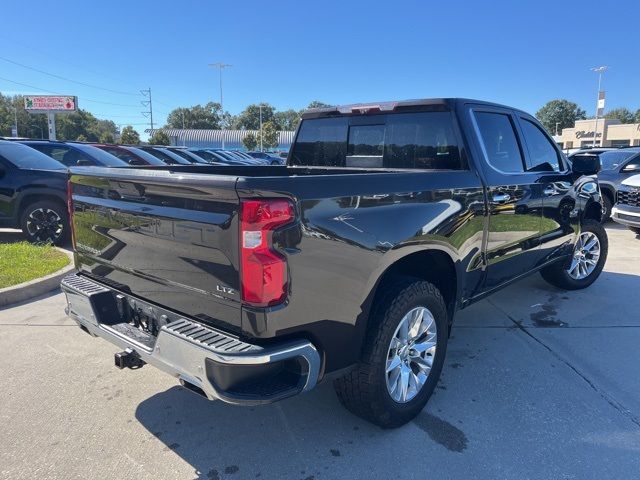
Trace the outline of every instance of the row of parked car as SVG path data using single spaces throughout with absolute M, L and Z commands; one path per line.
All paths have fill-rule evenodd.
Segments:
M 67 168 L 71 166 L 142 167 L 153 165 L 237 165 L 252 166 L 281 165 L 285 162 L 284 158 L 264 152 L 245 152 L 215 149 L 147 145 L 141 146 L 35 140 L 0 140 L 0 228 L 20 228 L 30 242 L 49 242 L 60 244 L 67 241 L 69 235 L 67 205 Z
M 603 204 L 603 223 L 611 219 L 628 227 L 640 236 L 640 147 L 605 148 L 582 149 L 569 155 L 569 160 L 574 159 L 578 156 L 585 157 L 598 157 L 602 168 L 597 175 Z
M 145 145 L 141 146 L 31 140 L 7 141 L 0 140 L 0 227 L 21 228 L 29 241 L 61 243 L 67 239 L 66 183 L 67 177 L 66 168 L 72 166 L 141 167 L 151 165 L 205 164 L 214 165 L 279 165 L 285 162 L 281 157 L 265 152 L 245 152 L 216 149 Z M 598 156 L 602 168 L 598 175 L 603 205 L 603 220 L 608 221 L 612 216 L 614 220 L 627 226 L 640 235 L 640 181 L 629 178 L 640 173 L 640 147 L 624 147 L 620 148 L 597 148 L 580 150 L 570 155 L 569 160 L 578 156 Z
M 284 159 L 265 152 L 247 152 L 217 149 L 146 145 L 124 145 L 34 140 L 22 140 L 19 142 L 45 154 L 66 166 L 104 166 L 113 167 L 129 165 L 137 166 L 152 165 L 195 164 L 234 165 L 280 165 L 284 163 Z

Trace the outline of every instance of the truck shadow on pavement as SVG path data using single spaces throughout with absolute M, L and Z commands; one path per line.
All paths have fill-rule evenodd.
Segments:
M 599 428 L 587 426 L 593 413 L 575 411 L 575 405 L 588 397 L 592 403 L 599 401 L 591 388 L 556 356 L 529 336 L 547 335 L 561 327 L 563 331 L 582 331 L 586 328 L 638 324 L 632 317 L 607 313 L 616 310 L 620 313 L 620 293 L 639 281 L 636 275 L 604 272 L 598 282 L 584 291 L 564 292 L 549 286 L 536 275 L 460 312 L 452 333 L 442 377 L 428 405 L 414 421 L 397 430 L 383 430 L 352 415 L 340 405 L 330 382 L 323 383 L 310 393 L 271 405 L 256 407 L 237 407 L 219 401 L 211 402 L 178 386 L 156 394 L 138 405 L 135 415 L 140 424 L 162 442 L 167 455 L 176 454 L 194 468 L 194 478 L 210 480 L 252 478 L 296 478 L 306 480 L 322 478 L 403 478 L 436 471 L 422 463 L 425 458 L 448 459 L 448 465 L 474 465 L 495 446 L 485 445 L 486 427 L 494 436 L 509 430 L 513 440 L 524 448 L 572 451 L 581 457 L 604 447 L 574 440 L 574 434 L 590 435 Z M 546 434 L 546 427 L 536 420 L 537 415 L 547 416 L 549 411 L 557 411 L 562 419 L 571 419 L 558 440 L 542 446 L 534 439 Z M 628 299 L 623 310 L 640 308 L 640 298 Z M 398 462 L 411 448 L 419 450 L 414 458 Z M 605 447 L 608 452 L 624 453 L 629 445 L 621 449 Z M 541 397 L 533 392 L 553 390 L 555 394 Z M 631 444 L 636 445 L 640 438 L 632 432 Z

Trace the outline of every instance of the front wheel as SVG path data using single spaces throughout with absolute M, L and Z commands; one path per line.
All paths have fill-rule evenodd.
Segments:
M 429 282 L 404 277 L 399 279 L 376 305 L 370 322 L 361 360 L 355 369 L 333 383 L 340 402 L 351 412 L 383 428 L 394 428 L 402 425 L 413 419 L 424 407 L 435 389 L 443 366 L 448 337 L 447 312 L 445 302 L 437 288 Z
M 566 262 L 559 262 L 551 265 L 541 270 L 542 277 L 549 283 L 559 288 L 570 290 L 582 289 L 588 287 L 599 277 L 606 261 L 608 250 L 608 237 L 602 224 L 593 220 L 585 220 L 582 224 L 582 230 L 578 237 L 570 259 Z

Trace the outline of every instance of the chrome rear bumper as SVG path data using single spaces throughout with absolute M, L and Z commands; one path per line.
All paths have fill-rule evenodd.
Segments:
M 310 390 L 316 385 L 320 370 L 320 357 L 314 345 L 305 340 L 293 341 L 267 348 L 244 342 L 226 333 L 165 311 L 155 306 L 146 305 L 138 299 L 137 303 L 161 316 L 165 322 L 159 329 L 157 337 L 146 334 L 129 324 L 110 317 L 116 317 L 118 309 L 114 307 L 117 296 L 122 300 L 123 295 L 80 275 L 72 274 L 64 278 L 60 286 L 67 296 L 67 314 L 92 335 L 101 337 L 121 348 L 131 350 L 142 360 L 176 377 L 184 384 L 202 391 L 208 399 L 220 399 L 229 403 L 247 405 L 269 403 Z

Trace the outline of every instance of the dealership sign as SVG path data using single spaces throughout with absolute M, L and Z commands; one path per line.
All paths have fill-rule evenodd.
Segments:
M 77 111 L 77 97 L 73 96 L 25 96 L 24 99 L 26 110 L 31 113 L 52 113 L 73 112 Z
M 597 131 L 597 135 L 594 131 L 576 131 L 574 136 L 578 139 L 585 138 L 594 137 L 594 133 L 597 137 L 601 137 L 602 133 Z

